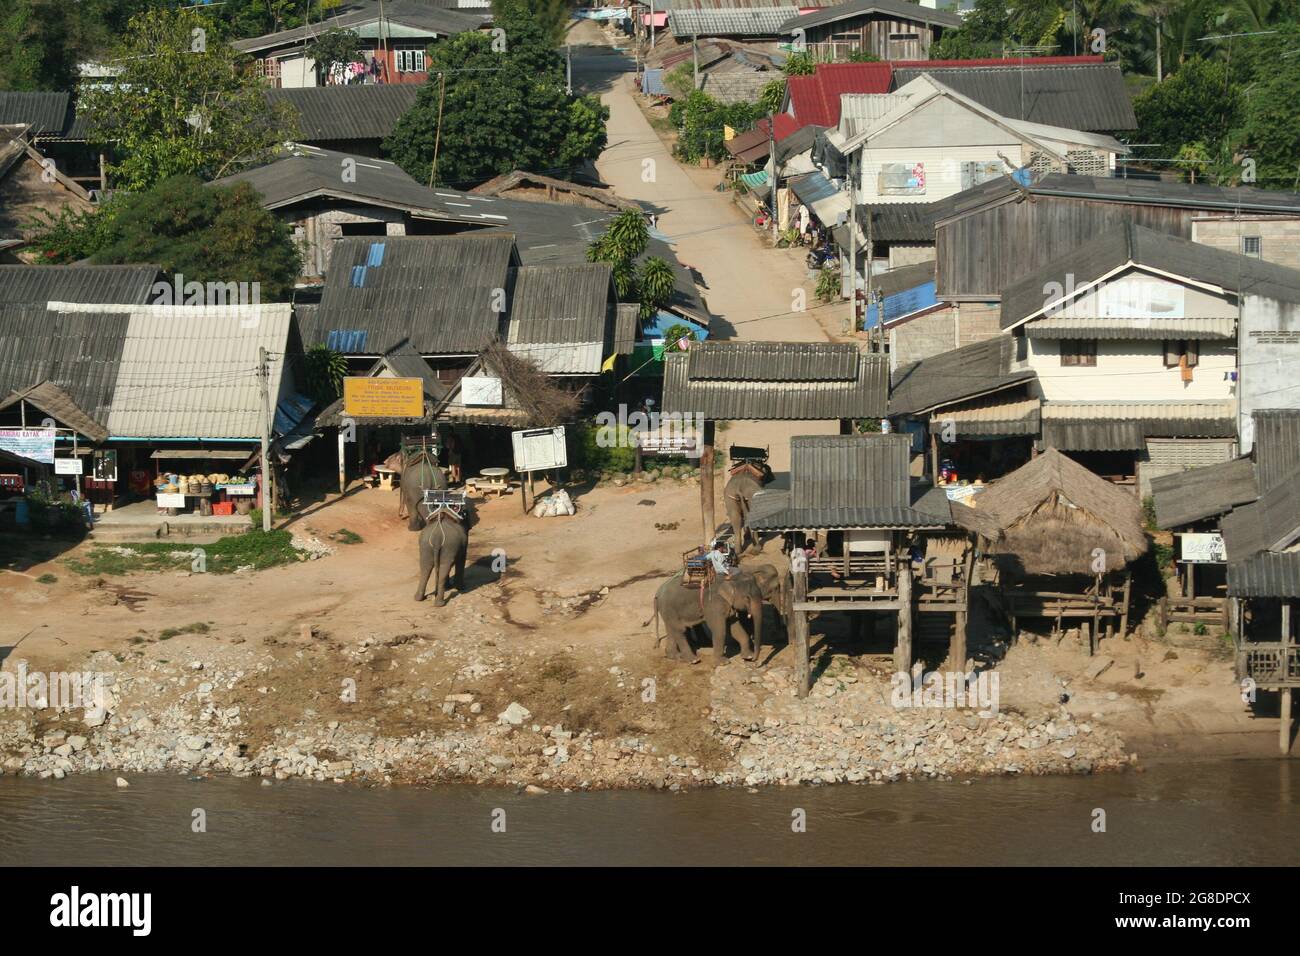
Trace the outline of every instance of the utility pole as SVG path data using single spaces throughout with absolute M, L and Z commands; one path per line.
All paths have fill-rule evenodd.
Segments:
M 274 505 L 274 492 L 269 448 L 270 444 L 271 416 L 269 389 L 269 368 L 266 347 L 260 347 L 258 375 L 262 409 L 261 420 L 261 453 L 262 501 L 262 526 L 264 533 L 271 530 Z
M 571 46 L 566 43 L 566 92 L 571 95 L 573 94 L 572 77 L 572 69 Z
M 440 71 L 439 76 L 440 82 L 439 107 L 435 137 L 435 143 L 431 166 L 428 188 L 432 189 L 435 183 L 437 162 L 438 159 L 445 92 L 445 71 Z
M 385 36 L 385 28 L 384 5 L 383 0 L 379 0 L 379 34 L 380 50 L 383 67 L 382 75 L 384 82 L 388 82 L 389 72 L 388 44 Z
M 693 72 L 693 89 L 700 89 L 699 76 L 698 47 L 698 35 L 694 35 L 692 42 Z
M 654 0 L 650 0 L 649 32 L 650 34 L 650 47 L 653 51 L 655 44 L 654 19 L 655 14 L 654 5 Z
M 873 301 L 873 274 L 874 242 L 872 217 L 868 209 L 866 236 L 865 289 L 865 308 L 869 308 Z M 877 304 L 878 352 L 884 353 L 883 301 Z M 858 169 L 860 177 L 862 163 L 861 158 L 865 148 L 865 142 L 862 150 L 858 154 Z
M 770 208 L 774 246 L 778 238 L 777 191 L 777 174 L 775 154 L 775 129 L 774 114 L 770 113 L 768 118 L 769 122 L 769 160 L 771 185 L 770 194 Z
M 852 333 L 857 332 L 856 299 L 856 264 L 857 250 L 856 237 L 857 233 L 856 218 L 856 181 L 861 166 L 859 150 L 850 160 L 848 180 L 850 204 L 849 258 L 848 265 L 850 314 L 848 318 L 846 331 Z M 855 175 L 854 164 L 859 168 Z M 868 226 L 871 215 L 868 210 Z

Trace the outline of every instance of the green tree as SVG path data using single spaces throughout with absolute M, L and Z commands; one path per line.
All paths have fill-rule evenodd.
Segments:
M 675 101 L 668 115 L 680 133 L 674 148 L 674 155 L 685 162 L 698 163 L 703 160 L 721 161 L 725 156 L 725 127 L 729 126 L 738 132 L 748 131 L 763 114 L 758 104 L 748 103 L 723 104 L 701 91 L 694 91 L 685 100 Z
M 786 81 L 782 78 L 768 83 L 761 89 L 757 104 L 759 111 L 765 115 L 771 115 L 780 111 L 784 101 L 786 90 Z
M 1140 132 L 1138 137 L 1141 142 L 1155 145 L 1134 149 L 1138 155 L 1166 157 L 1176 154 L 1183 146 L 1199 142 L 1214 151 L 1227 137 L 1241 103 L 1240 88 L 1230 80 L 1225 64 L 1194 57 L 1186 62 L 1177 72 L 1163 82 L 1150 88 L 1133 101 Z
M 586 255 L 588 261 L 605 263 L 610 265 L 617 295 L 621 301 L 635 301 L 637 294 L 637 275 L 632 262 L 643 253 L 648 243 L 648 226 L 644 216 L 639 210 L 624 210 L 611 220 L 603 235 L 589 244 Z
M 87 234 L 80 246 L 68 244 L 69 254 L 80 255 L 89 252 L 94 262 L 104 264 L 157 263 L 168 274 L 181 273 L 187 282 L 259 283 L 262 301 L 286 300 L 300 271 L 300 256 L 287 226 L 262 206 L 260 196 L 244 182 L 231 187 L 204 185 L 196 176 L 180 175 L 168 178 L 149 190 L 116 196 L 107 207 L 86 217 L 82 225 Z
M 144 190 L 168 176 L 185 173 L 211 180 L 270 158 L 281 144 L 297 135 L 289 104 L 270 105 L 264 95 L 265 88 L 248 63 L 219 38 L 214 23 L 194 10 L 154 10 L 132 18 L 124 36 L 114 47 L 109 62 L 121 71 L 113 84 L 90 84 L 82 90 L 78 111 L 89 118 L 91 141 L 111 146 L 114 158 L 107 168 L 116 185 L 131 190 Z
M 335 62 L 345 64 L 363 60 L 361 38 L 352 30 L 330 29 L 321 34 L 307 49 L 307 55 L 315 61 L 320 76 L 328 75 Z
M 495 23 L 530 21 L 536 26 L 538 33 L 550 49 L 555 49 L 564 44 L 571 19 L 569 4 L 564 0 L 493 0 L 491 5 Z M 507 41 L 510 42 L 510 30 L 507 25 Z
M 637 286 L 639 295 L 641 320 L 646 320 L 656 315 L 660 309 L 671 301 L 675 288 L 675 275 L 669 263 L 661 257 L 651 256 L 643 260 L 637 268 Z
M 479 32 L 462 34 L 434 45 L 429 54 L 430 82 L 422 88 L 414 106 L 403 116 L 383 146 L 388 156 L 418 181 L 429 182 L 435 146 L 437 150 L 436 181 L 446 185 L 473 184 L 516 168 L 564 173 L 599 155 L 608 138 L 604 126 L 609 111 L 595 97 L 576 97 L 566 92 L 564 58 L 551 47 L 535 21 L 511 8 L 495 22 L 504 32 L 504 47 L 495 36 Z
M 343 390 L 343 382 L 348 370 L 346 356 L 331 349 L 326 344 L 318 344 L 308 348 L 305 355 L 306 389 L 309 396 L 321 405 L 328 405 L 341 397 Z
M 815 73 L 816 62 L 808 52 L 794 52 L 788 56 L 781 70 L 787 77 L 792 76 L 811 75 Z

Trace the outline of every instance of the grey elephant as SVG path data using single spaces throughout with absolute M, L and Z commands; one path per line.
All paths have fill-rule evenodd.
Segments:
M 401 474 L 398 516 L 408 518 L 408 530 L 419 531 L 424 525 L 423 520 L 418 514 L 418 506 L 423 500 L 425 490 L 443 490 L 448 487 L 445 472 L 437 467 L 431 455 L 426 452 L 422 452 L 405 461 Z
M 658 633 L 658 622 L 662 620 L 667 640 L 666 657 L 697 663 L 700 659 L 687 638 L 690 628 L 702 623 L 707 624 L 711 637 L 715 665 L 724 659 L 728 625 L 741 648 L 743 660 L 755 660 L 761 651 L 763 595 L 756 577 L 745 570 L 737 569 L 729 576 L 718 574 L 701 587 L 682 585 L 682 571 L 665 581 L 655 594 L 653 619 L 656 623 L 656 647 L 661 639 Z M 748 614 L 753 626 L 753 645 L 751 649 L 749 637 L 739 620 L 741 614 Z
M 466 521 L 446 512 L 437 513 L 426 523 L 416 508 L 412 515 L 423 527 L 418 539 L 420 562 L 420 575 L 415 601 L 424 601 L 430 576 L 436 569 L 435 588 L 435 606 L 442 607 L 446 604 L 445 594 L 449 579 L 454 568 L 454 579 L 450 582 L 460 595 L 464 593 L 464 573 L 468 544 L 468 530 Z
M 758 545 L 757 536 L 745 524 L 753 495 L 771 480 L 771 474 L 766 466 L 750 462 L 741 462 L 731 468 L 730 476 L 723 490 L 725 509 L 732 528 L 734 545 L 738 554 L 743 553 L 749 543 Z
M 770 604 L 776 609 L 783 624 L 787 622 L 792 609 L 793 587 L 792 573 L 788 569 L 783 570 L 769 563 L 755 563 L 746 566 L 746 570 L 753 574 L 758 583 L 765 602 Z

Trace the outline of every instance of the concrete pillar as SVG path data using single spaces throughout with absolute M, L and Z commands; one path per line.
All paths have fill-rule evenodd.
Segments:
M 912 662 L 912 579 L 910 565 L 900 569 L 897 576 L 900 607 L 898 611 L 898 631 L 894 659 L 895 672 L 910 673 Z

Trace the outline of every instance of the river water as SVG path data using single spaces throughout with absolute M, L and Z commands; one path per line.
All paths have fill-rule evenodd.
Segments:
M 55 782 L 0 776 L 0 862 L 11 865 L 357 865 L 592 864 L 1143 865 L 1290 865 L 1300 862 L 1300 771 L 1292 760 L 1243 760 L 1159 765 L 1139 772 L 1082 777 L 998 778 L 965 783 L 929 781 L 888 785 L 706 790 L 686 793 L 622 792 L 528 794 L 463 786 L 375 789 L 295 782 L 263 786 L 258 779 L 216 778 L 194 781 L 180 775 L 133 775 L 130 788 L 116 788 L 114 775 L 84 775 Z M 1105 810 L 1105 833 L 1093 832 L 1094 811 Z M 206 832 L 193 832 L 196 809 L 206 817 Z M 806 833 L 792 831 L 799 810 L 806 816 Z

